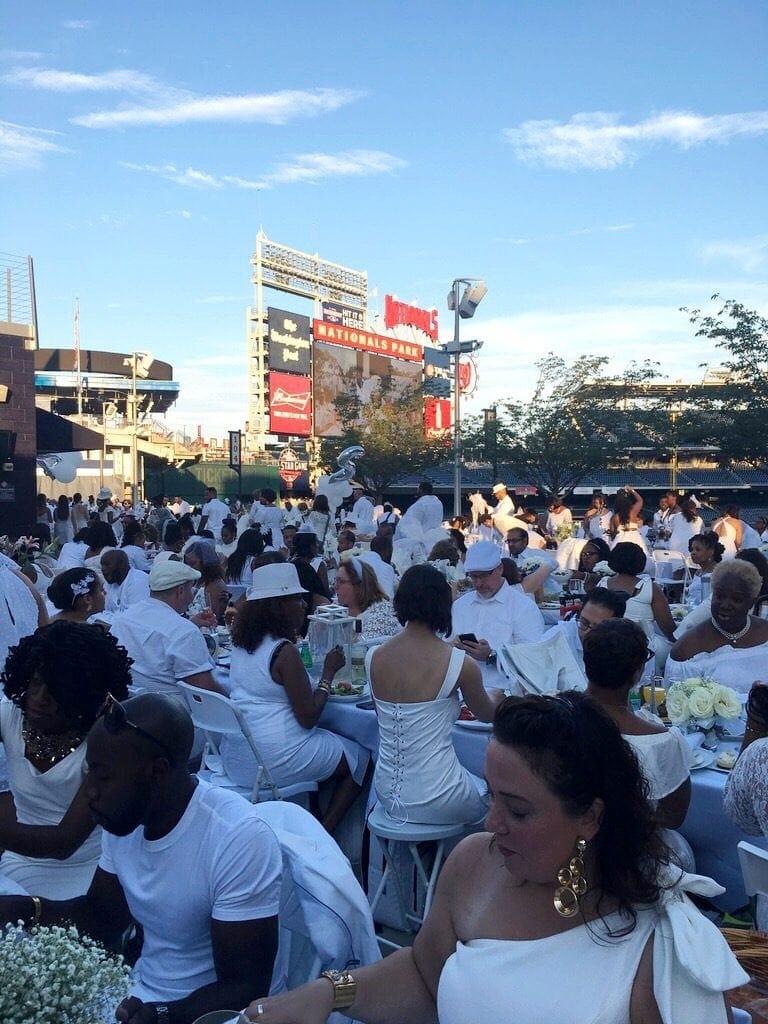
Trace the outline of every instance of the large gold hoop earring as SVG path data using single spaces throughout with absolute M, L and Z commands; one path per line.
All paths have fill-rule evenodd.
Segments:
M 579 838 L 576 844 L 576 853 L 570 860 L 567 867 L 561 868 L 558 872 L 559 887 L 556 889 L 553 902 L 556 910 L 562 917 L 569 918 L 575 915 L 579 909 L 580 899 L 587 891 L 588 887 L 585 877 L 585 869 L 583 857 L 586 846 L 586 840 Z

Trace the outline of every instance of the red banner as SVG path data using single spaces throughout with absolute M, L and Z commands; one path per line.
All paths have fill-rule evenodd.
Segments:
M 426 398 L 425 403 L 425 432 L 428 437 L 440 436 L 451 430 L 452 424 L 452 402 L 448 399 Z
M 373 352 L 390 357 L 417 362 L 423 362 L 423 347 L 416 343 L 379 335 L 369 332 L 350 328 L 313 319 L 313 335 L 316 341 L 327 342 L 344 347 Z
M 274 433 L 308 436 L 312 433 L 311 379 L 308 377 L 273 371 L 269 373 L 270 431 Z
M 384 316 L 385 326 L 390 329 L 398 325 L 412 326 L 420 330 L 432 340 L 436 342 L 438 338 L 438 309 L 426 310 L 401 302 L 390 295 L 385 295 Z

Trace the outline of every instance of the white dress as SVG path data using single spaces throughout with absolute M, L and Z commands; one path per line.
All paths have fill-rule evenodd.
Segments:
M 768 663 L 768 641 L 755 647 L 743 648 L 734 648 L 729 643 L 711 652 L 702 652 L 685 661 L 674 660 L 670 657 L 666 662 L 665 677 L 668 686 L 672 682 L 698 676 L 705 676 L 713 678 L 722 685 L 728 686 L 740 693 L 747 694 L 756 680 L 765 680 Z
M 482 780 L 472 775 L 459 763 L 452 741 L 452 730 L 459 713 L 459 695 L 452 693 L 464 662 L 465 654 L 454 647 L 442 686 L 431 701 L 406 703 L 384 701 L 375 696 L 372 667 L 374 650 L 369 651 L 366 661 L 367 674 L 371 680 L 371 692 L 376 704 L 380 737 L 379 755 L 374 776 L 374 786 L 379 800 L 390 815 L 398 820 L 430 824 L 471 823 L 480 821 L 488 811 L 487 788 Z
M 639 546 L 648 558 L 649 552 L 646 542 L 640 532 L 641 523 L 631 522 L 625 524 L 620 524 L 615 537 L 609 541 L 612 550 L 618 543 L 634 543 Z
M 641 577 L 638 587 L 627 603 L 624 617 L 638 624 L 643 630 L 656 655 L 655 661 L 657 670 L 662 673 L 668 656 L 671 645 L 669 641 L 657 631 L 652 605 L 653 593 L 653 580 Z M 653 662 L 648 662 L 644 671 L 642 682 L 647 682 L 654 671 Z M 607 581 L 604 577 L 597 586 L 607 588 Z
M 278 649 L 289 641 L 268 637 L 250 654 L 239 646 L 232 649 L 230 676 L 230 698 L 245 716 L 256 745 L 276 784 L 282 786 L 308 780 L 321 781 L 331 776 L 343 755 L 346 759 L 355 782 L 362 783 L 368 763 L 368 752 L 354 741 L 321 728 L 304 729 L 296 719 L 285 688 L 272 679 L 270 669 Z M 251 750 L 244 738 L 224 737 L 220 748 L 225 768 L 238 785 L 252 785 L 256 772 L 256 766 Z
M 437 1005 L 439 1024 L 464 1024 L 481 1021 L 522 1024 L 625 1024 L 630 1020 L 631 991 L 645 945 L 654 934 L 653 970 L 654 993 L 664 1024 L 725 1024 L 727 1017 L 722 992 L 746 983 L 747 978 L 716 927 L 697 910 L 684 892 L 712 895 L 725 891 L 710 879 L 684 873 L 678 884 L 653 907 L 637 909 L 637 924 L 627 936 L 608 937 L 599 921 L 535 940 L 504 940 L 479 938 L 457 943 L 456 950 L 446 961 L 439 979 Z M 607 925 L 617 931 L 625 921 L 616 913 L 606 917 Z
M 736 541 L 736 530 L 727 517 L 719 522 L 717 532 L 720 539 L 720 543 L 724 546 L 725 551 L 722 557 L 725 559 L 735 558 L 737 552 Z
M 25 745 L 22 733 L 22 710 L 4 698 L 0 703 L 0 731 L 5 749 L 10 790 L 13 794 L 18 822 L 31 825 L 55 825 L 60 822 L 79 789 L 83 779 L 83 766 L 86 750 L 85 741 L 72 753 L 42 774 L 25 756 Z M 7 851 L 0 857 L 0 871 L 30 892 L 45 898 L 60 900 L 74 898 L 87 892 L 99 860 L 101 849 L 101 829 L 97 827 L 79 848 L 68 859 L 31 858 Z
M 685 556 L 688 552 L 688 544 L 690 539 L 703 531 L 704 524 L 701 517 L 696 517 L 690 523 L 681 512 L 673 517 L 668 547 L 670 551 L 679 552 Z

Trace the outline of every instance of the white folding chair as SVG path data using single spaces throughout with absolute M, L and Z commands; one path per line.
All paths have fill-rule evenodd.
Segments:
M 194 725 L 204 733 L 206 741 L 201 770 L 197 774 L 206 781 L 235 790 L 255 803 L 265 800 L 277 800 L 318 791 L 317 781 L 305 781 L 282 787 L 276 785 L 257 747 L 244 716 L 232 701 L 224 695 L 177 681 L 177 685 L 189 711 Z M 222 734 L 244 737 L 252 752 L 257 766 L 255 780 L 251 790 L 238 785 L 228 776 L 219 751 L 219 739 Z
M 757 922 L 757 896 L 768 898 L 768 851 L 745 841 L 739 841 L 737 848 L 744 883 L 745 891 L 753 902 L 753 919 Z
M 535 643 L 501 645 L 497 652 L 498 666 L 507 677 L 520 683 L 525 690 L 537 694 L 554 693 L 569 689 L 586 690 L 586 678 L 582 668 L 577 663 L 565 637 L 560 630 L 556 630 L 548 637 Z

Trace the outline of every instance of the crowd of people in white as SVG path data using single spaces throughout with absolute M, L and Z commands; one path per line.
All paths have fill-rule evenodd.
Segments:
M 117 1011 L 127 1024 L 190 1024 L 207 1011 L 248 1005 L 249 1020 L 320 1022 L 338 1008 L 363 1021 L 455 1021 L 487 1016 L 608 1022 L 729 1020 L 723 993 L 746 979 L 723 942 L 684 894 L 716 892 L 714 882 L 692 876 L 692 853 L 677 832 L 691 797 L 688 749 L 680 734 L 630 706 L 630 694 L 644 681 L 711 675 L 747 694 L 761 675 L 768 646 L 768 623 L 758 614 L 768 597 L 767 522 L 748 525 L 731 506 L 706 528 L 697 499 L 667 492 L 652 516 L 632 488 L 618 492 L 611 506 L 601 493 L 578 519 L 558 496 L 542 515 L 496 483 L 491 496 L 471 495 L 472 518 L 446 520 L 442 503 L 426 480 L 403 513 L 388 502 L 377 506 L 354 480 L 347 501 L 319 490 L 312 501 L 284 501 L 266 487 L 248 504 L 222 501 L 210 486 L 200 507 L 159 495 L 136 508 L 104 488 L 95 496 L 37 500 L 36 555 L 23 565 L 0 555 L 0 740 L 0 921 L 77 921 L 114 949 L 139 925 L 142 946 L 130 996 Z M 310 809 L 332 835 L 367 791 L 395 822 L 465 826 L 468 835 L 447 861 L 432 909 L 412 948 L 353 972 L 332 974 L 289 995 L 269 995 L 278 942 L 283 860 L 276 832 L 234 787 L 251 788 L 260 771 L 249 735 L 277 787 L 317 783 Z M 345 656 L 332 647 L 309 674 L 300 644 L 317 614 L 350 618 L 367 654 L 364 673 L 379 724 L 375 765 L 365 744 L 328 728 L 321 719 Z M 197 778 L 202 742 L 180 695 L 179 683 L 223 696 L 236 707 L 249 732 L 223 740 L 218 751 L 230 789 Z M 746 832 L 764 830 L 767 769 L 750 775 L 736 767 L 729 781 L 728 806 Z M 463 703 L 474 721 L 494 723 L 483 779 L 458 760 L 451 734 Z M 744 746 L 768 763 L 768 712 L 755 697 Z M 585 969 L 577 992 L 551 991 L 544 981 L 555 965 Z M 523 689 L 508 668 L 514 656 L 532 665 Z M 214 659 L 222 638 L 232 648 L 222 665 Z M 670 604 L 686 606 L 684 622 L 675 621 Z M 559 618 L 576 595 L 576 615 Z M 571 859 L 569 882 L 557 880 Z

